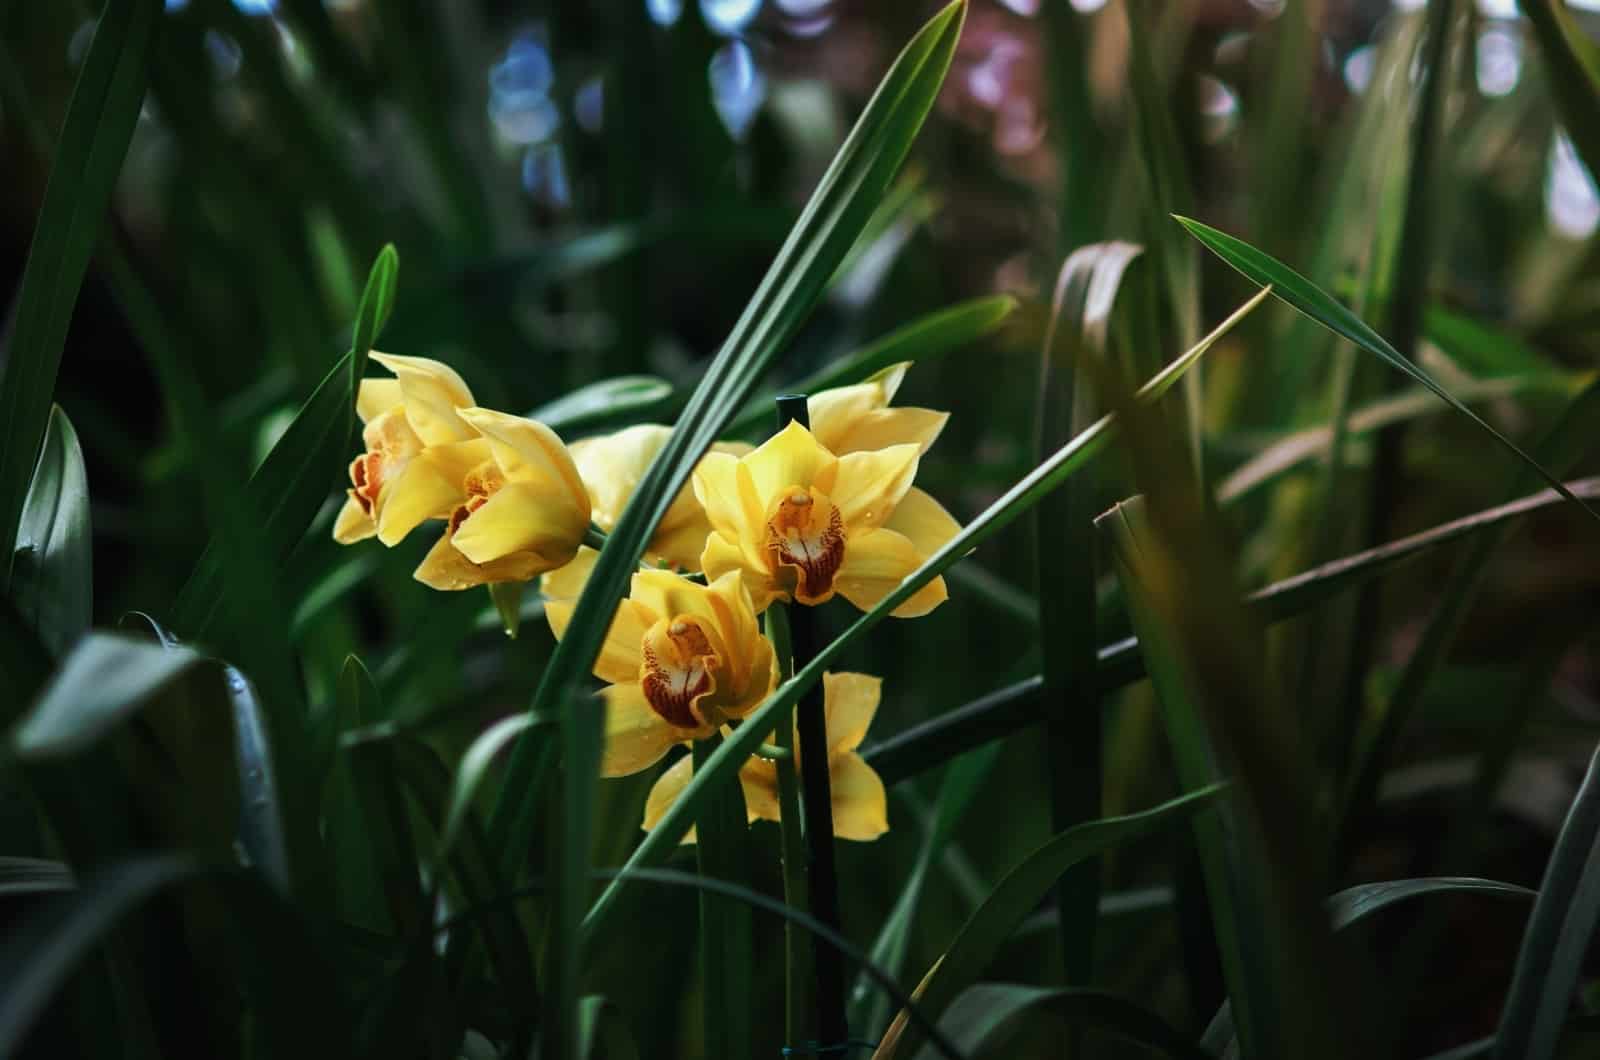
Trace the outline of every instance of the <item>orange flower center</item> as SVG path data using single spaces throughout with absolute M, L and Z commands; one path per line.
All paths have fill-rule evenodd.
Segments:
M 807 605 L 820 604 L 831 598 L 834 592 L 834 580 L 843 559 L 845 547 L 845 531 L 840 511 L 823 493 L 800 486 L 791 486 L 784 491 L 769 515 L 766 526 L 766 548 L 770 565 L 780 584 L 799 602 Z
M 383 457 L 382 452 L 370 451 L 357 456 L 349 466 L 349 474 L 353 487 L 351 492 L 367 515 L 371 516 L 382 485 Z
M 466 500 L 453 511 L 448 523 L 447 534 L 453 535 L 467 518 L 485 504 L 490 497 L 504 485 L 505 479 L 504 474 L 492 459 L 473 468 L 465 477 L 463 485 Z
M 712 722 L 702 701 L 717 690 L 717 673 L 725 667 L 716 636 L 705 628 L 699 619 L 692 616 L 678 616 L 657 623 L 645 634 L 642 645 L 641 686 L 648 703 L 664 720 L 678 728 L 698 729 Z

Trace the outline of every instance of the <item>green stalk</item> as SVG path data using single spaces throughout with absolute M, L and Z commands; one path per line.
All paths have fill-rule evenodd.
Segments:
M 777 776 L 780 812 L 781 862 L 785 905 L 802 911 L 808 907 L 807 861 L 801 825 L 800 792 L 794 757 L 795 732 L 792 710 L 775 729 L 774 743 L 788 755 L 773 760 Z M 806 982 L 809 974 L 807 943 L 799 926 L 791 921 L 785 921 L 785 1041 L 792 1044 L 802 1040 L 805 1020 Z M 794 674 L 791 634 L 787 609 L 782 605 L 774 605 L 765 612 L 765 631 L 774 648 L 780 671 L 780 682 L 789 680 Z
M 748 909 L 722 900 L 709 890 L 700 892 L 699 907 L 704 1046 L 707 1056 L 737 1058 L 750 1056 L 750 989 L 751 915 Z M 698 815 L 696 847 L 699 875 L 743 886 L 747 874 L 744 870 L 745 805 L 737 776 L 721 781 L 717 790 Z M 721 743 L 716 737 L 693 741 L 693 763 L 697 773 Z
M 835 866 L 831 787 L 823 689 L 819 682 L 806 691 L 798 704 L 797 717 L 806 842 L 808 850 L 808 887 L 812 914 L 833 931 L 842 931 Z M 813 952 L 818 1041 L 825 1047 L 843 1044 L 849 1039 L 844 1003 L 844 978 L 840 954 L 829 947 L 817 947 Z M 790 619 L 793 664 L 808 665 L 816 654 L 816 636 L 812 614 L 800 609 Z M 777 399 L 779 429 L 792 421 L 809 428 L 808 402 L 804 395 L 784 395 Z

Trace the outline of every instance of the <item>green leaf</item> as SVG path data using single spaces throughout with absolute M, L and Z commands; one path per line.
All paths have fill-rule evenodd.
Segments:
M 1106 415 L 1013 486 L 927 560 L 887 596 L 823 649 L 791 679 L 784 682 L 719 748 L 630 857 L 627 869 L 646 867 L 662 862 L 693 823 L 698 803 L 705 795 L 707 781 L 737 769 L 774 727 L 783 711 L 793 706 L 847 648 L 922 587 L 1026 512 L 1031 506 L 1088 463 L 1110 438 L 1115 419 Z M 1204 352 L 1265 299 L 1266 290 L 1251 298 L 1193 348 L 1185 352 L 1144 385 L 1138 393 L 1140 400 L 1151 401 L 1163 395 Z M 583 923 L 584 936 L 591 939 L 615 907 L 622 881 L 613 881 L 592 905 Z
M 1013 867 L 969 918 L 915 992 L 916 999 L 930 1016 L 939 1017 L 963 989 L 975 982 L 1015 930 L 1068 869 L 1115 847 L 1145 836 L 1158 829 L 1185 820 L 1210 805 L 1223 787 L 1216 785 L 1181 797 L 1140 813 L 1080 824 L 1058 835 Z M 923 1035 L 901 1015 L 887 1033 L 878 1053 L 880 1060 L 914 1056 Z
M 13 329 L 0 379 L 0 571 L 0 593 L 9 592 L 20 518 L 51 414 L 51 402 L 69 321 L 143 102 L 150 48 L 163 11 L 161 0 L 108 0 L 97 24 L 72 94 L 19 290 Z
M 0 1055 L 17 1055 L 29 1029 L 83 958 L 130 910 L 163 889 L 195 873 L 189 859 L 168 855 L 121 863 L 93 876 L 80 890 L 62 896 L 30 918 L 9 936 L 0 952 L 0 978 L 8 987 L 0 996 Z
M 63 862 L 30 857 L 0 856 L 0 898 L 73 890 L 77 885 L 70 867 Z
M 1176 217 L 1196 238 L 1252 282 L 1271 288 L 1278 298 L 1343 338 L 1374 355 L 1428 389 L 1538 473 L 1549 484 L 1600 522 L 1600 514 L 1568 491 L 1559 478 L 1492 427 L 1411 360 L 1400 353 L 1368 325 L 1316 285 L 1281 262 L 1237 238 L 1186 217 Z
M 1041 500 L 1035 511 L 1033 530 L 1040 644 L 1052 646 L 1043 653 L 1044 756 L 1048 762 L 1052 833 L 1100 817 L 1103 785 L 1101 708 L 1094 679 L 1097 640 L 1094 529 L 1097 501 L 1094 477 L 1086 473 Z M 1036 459 L 1041 459 L 1093 424 L 1095 401 L 1087 383 L 1091 362 L 1105 364 L 1111 317 L 1128 271 L 1144 252 L 1142 247 L 1126 242 L 1092 243 L 1073 252 L 1059 270 L 1041 354 L 1035 433 Z M 1100 865 L 1092 860 L 1064 875 L 1057 886 L 1060 954 L 1068 986 L 1092 981 L 1098 913 Z
M 1328 901 L 1332 930 L 1341 930 L 1391 905 L 1415 898 L 1438 894 L 1479 894 L 1522 899 L 1532 899 L 1539 893 L 1517 885 L 1494 880 L 1470 877 L 1428 877 L 1375 882 L 1349 887 L 1330 897 Z
M 18 555 L 13 558 L 12 596 L 16 606 L 54 656 L 61 656 L 89 627 L 92 616 L 92 547 L 87 479 L 82 453 L 73 426 L 61 408 L 55 405 L 22 512 L 16 543 Z
M 954 51 L 966 9 L 964 0 L 956 0 L 920 30 L 896 61 L 826 173 L 785 244 L 691 398 L 674 431 L 650 467 L 611 534 L 579 599 L 567 633 L 543 673 L 533 711 L 562 717 L 563 795 L 554 802 L 560 857 L 555 860 L 552 893 L 552 936 L 547 953 L 548 1003 L 541 1031 L 548 1054 L 563 1058 L 572 1056 L 577 1002 L 577 927 L 582 911 L 602 722 L 599 711 L 569 709 L 581 695 L 612 614 L 649 538 L 694 466 L 803 322 L 890 183 L 934 101 Z M 537 794 L 526 783 L 538 759 L 536 750 L 524 740 L 514 752 L 490 828 L 490 841 L 511 866 L 521 866 L 536 826 L 531 807 Z
M 84 881 L 80 889 L 54 898 L 9 935 L 0 953 L 0 978 L 8 987 L 0 997 L 0 1055 L 16 1055 L 30 1027 L 73 971 L 96 945 L 109 944 L 112 931 L 138 907 L 168 889 L 181 884 L 203 883 L 219 889 L 216 897 L 232 914 L 233 969 L 256 1017 L 266 1054 L 332 1058 L 351 1056 L 335 984 L 304 920 L 247 874 L 206 866 L 184 856 L 153 855 L 113 863 Z
M 751 912 L 746 906 L 724 902 L 708 892 L 699 894 L 699 932 L 703 1032 L 707 1055 L 736 1059 L 751 1056 L 751 1012 L 754 1006 L 752 957 L 753 951 Z M 696 856 L 699 873 L 748 889 L 751 875 L 747 841 L 748 821 L 742 786 L 737 776 L 724 778 L 703 807 L 696 823 Z M 702 764 L 715 749 L 715 739 L 693 741 L 693 765 Z
M 335 363 L 274 445 L 243 491 L 246 509 L 255 518 L 260 544 L 268 551 L 262 561 L 280 565 L 300 539 L 332 489 L 338 468 L 345 466 L 354 429 L 356 390 L 371 348 L 393 308 L 398 258 L 391 245 L 381 252 L 371 270 L 357 314 L 352 349 Z M 173 608 L 173 626 L 190 640 L 206 640 L 219 613 L 228 580 L 228 549 L 215 533 Z
M 93 745 L 187 670 L 205 663 L 205 657 L 187 648 L 172 648 L 110 633 L 91 632 L 77 643 L 23 721 L 11 732 L 12 751 L 23 759 L 44 759 L 73 755 Z
M 1347 790 L 1336 848 L 1341 857 L 1349 857 L 1355 841 L 1355 834 L 1376 801 L 1380 781 L 1432 675 L 1443 662 L 1489 572 L 1493 555 L 1515 529 L 1515 524 L 1500 523 L 1492 532 L 1479 536 L 1461 558 L 1444 588 L 1417 646 L 1408 659 L 1373 736 L 1362 749 Z M 1592 425 L 1600 414 L 1600 380 L 1596 380 L 1574 398 L 1535 450 L 1540 461 L 1563 473 L 1572 467 L 1593 447 Z M 1508 500 L 1530 488 L 1536 480 L 1527 467 L 1518 466 L 1503 491 Z
M 638 1060 L 638 1050 L 628 1030 L 622 1010 L 602 996 L 584 997 L 580 1002 L 578 1017 L 578 1056 L 584 1060 Z
M 896 364 L 907 362 L 925 363 L 979 339 L 1002 325 L 1017 307 L 1018 301 L 1008 294 L 977 298 L 939 310 L 913 321 L 784 389 L 788 392 L 814 394 L 818 391 L 858 383 Z M 754 433 L 771 425 L 773 393 L 749 401 L 724 432 L 736 436 Z
M 1310 460 L 1323 457 L 1333 445 L 1335 428 L 1324 425 L 1294 432 L 1278 439 L 1229 473 L 1216 485 L 1217 502 L 1229 505 Z M 1404 423 L 1446 410 L 1428 390 L 1412 389 L 1372 402 L 1350 412 L 1345 424 L 1347 437 L 1370 434 L 1392 424 Z M 1545 374 L 1530 376 L 1508 376 L 1479 380 L 1459 386 L 1456 395 L 1467 402 L 1486 402 L 1526 393 L 1570 393 L 1575 382 L 1567 376 Z
M 1103 991 L 1080 988 L 1052 989 L 1008 983 L 979 983 L 965 989 L 952 1002 L 941 1020 L 957 1046 L 969 1057 L 1009 1055 L 1001 1051 L 1008 1026 L 1030 1010 L 1043 1010 L 1059 1016 L 1075 1028 L 1105 1032 L 1139 1045 L 1152 1054 L 1183 1060 L 1214 1060 L 1213 1056 L 1151 1011 L 1120 996 Z M 932 1060 L 932 1052 L 924 1047 L 917 1060 Z
M 1246 604 L 1265 623 L 1272 624 L 1292 618 L 1345 591 L 1429 553 L 1432 549 L 1546 508 L 1567 503 L 1560 494 L 1546 490 L 1514 502 L 1469 515 L 1367 551 L 1340 558 L 1262 588 L 1246 597 Z M 866 749 L 863 754 L 889 785 L 945 764 L 950 758 L 984 742 L 1000 738 L 1043 718 L 1042 677 L 1034 676 L 993 691 L 965 705 L 944 712 Z M 1118 689 L 1145 676 L 1145 666 L 1138 639 L 1131 636 L 1099 648 L 1096 673 L 1102 692 Z M 1573 492 L 1587 499 L 1600 499 L 1600 477 L 1568 482 Z
M 289 856 L 276 770 L 263 711 L 255 689 L 246 676 L 233 666 L 223 666 L 223 678 L 233 713 L 234 747 L 237 760 L 240 798 L 239 841 L 251 864 L 257 867 L 280 893 L 287 894 L 290 885 Z
M 899 975 L 907 957 L 915 922 L 928 876 L 938 858 L 943 854 L 954 831 L 995 766 L 1000 748 L 994 744 L 978 747 L 956 759 L 942 777 L 932 827 L 928 829 L 914 865 L 891 912 L 882 925 L 870 951 L 871 960 L 889 974 Z M 873 992 L 869 980 L 863 973 L 857 980 L 851 995 L 850 1025 L 870 1036 L 879 1036 L 892 1015 L 882 995 Z
M 1562 1029 L 1600 914 L 1600 811 L 1600 754 L 1597 750 L 1569 810 L 1548 863 L 1523 940 L 1499 1024 L 1494 1055 L 1509 1060 L 1547 1060 L 1555 1055 Z
M 1531 22 L 1546 69 L 1550 90 L 1567 133 L 1594 181 L 1600 182 L 1600 49 L 1578 25 L 1572 12 L 1559 0 L 1519 0 L 1518 6 Z
M 1413 899 L 1441 894 L 1479 894 L 1501 898 L 1532 899 L 1539 893 L 1516 885 L 1493 880 L 1469 877 L 1425 877 L 1383 881 L 1351 886 L 1327 898 L 1331 929 L 1337 933 L 1392 905 Z M 1203 1044 L 1214 1054 L 1222 1053 L 1233 1041 L 1231 1006 L 1225 1001 L 1207 1031 Z
M 528 417 L 543 423 L 564 436 L 593 430 L 606 426 L 651 418 L 670 408 L 674 388 L 668 381 L 651 375 L 629 375 L 599 381 L 577 389 L 530 412 Z
M 962 1060 L 962 1054 L 935 1023 L 915 997 L 899 987 L 894 978 L 873 962 L 847 939 L 809 914 L 747 887 L 708 877 L 669 870 L 644 868 L 626 868 L 611 874 L 613 882 L 638 882 L 690 888 L 736 901 L 781 918 L 812 934 L 818 942 L 834 949 L 848 961 L 856 965 L 900 1007 L 910 1026 L 917 1027 L 946 1060 Z

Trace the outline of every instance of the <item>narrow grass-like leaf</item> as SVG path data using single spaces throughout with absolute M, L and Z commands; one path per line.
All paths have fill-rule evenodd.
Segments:
M 858 351 L 851 353 L 787 388 L 786 392 L 814 394 L 818 391 L 857 383 L 895 364 L 906 362 L 924 363 L 966 345 L 996 330 L 1011 314 L 1019 303 L 1011 295 L 996 295 L 973 299 L 932 313 L 900 327 Z M 772 394 L 749 401 L 725 431 L 730 435 L 745 435 L 765 428 L 771 419 Z
M 727 738 L 629 858 L 626 869 L 649 867 L 660 863 L 692 825 L 698 802 L 705 797 L 707 778 L 715 778 L 738 768 L 776 724 L 783 711 L 793 706 L 804 691 L 820 680 L 825 669 L 850 645 L 929 582 L 982 543 L 1009 525 L 1093 458 L 1111 437 L 1114 419 L 1108 415 L 1066 445 L 1012 487 L 901 582 L 899 586 L 819 652 L 805 667 L 775 689 L 764 704 Z M 1161 397 L 1213 344 L 1267 297 L 1264 290 L 1252 297 L 1192 349 L 1181 355 L 1142 387 L 1137 396 L 1146 402 Z M 621 880 L 610 884 L 591 907 L 583 923 L 584 936 L 591 939 L 615 906 Z
M 17 607 L 52 654 L 59 657 L 88 629 L 92 616 L 92 548 L 87 478 L 83 457 L 73 425 L 59 406 L 55 405 L 21 516 L 13 562 L 11 593 Z
M 1551 92 L 1567 133 L 1593 180 L 1600 181 L 1600 49 L 1577 24 L 1574 15 L 1561 0 L 1519 0 L 1518 6 L 1532 25 L 1547 72 Z
M 0 1055 L 17 1056 L 27 1032 L 79 962 L 132 909 L 156 893 L 193 873 L 192 862 L 169 854 L 120 864 L 94 876 L 77 892 L 59 897 L 52 905 L 36 914 L 0 948 L 0 981 L 7 985 L 0 995 Z
M 289 425 L 243 490 L 246 507 L 257 522 L 260 544 L 269 551 L 263 562 L 282 562 L 302 536 L 326 498 L 348 456 L 355 420 L 355 395 L 370 349 L 393 310 L 398 264 L 398 256 L 391 245 L 380 253 L 370 272 L 357 315 L 351 350 L 336 362 Z M 173 626 L 189 640 L 205 639 L 218 616 L 227 580 L 226 569 L 229 559 L 225 542 L 213 536 L 173 609 Z
M 699 932 L 703 1026 L 706 1054 L 736 1059 L 751 1056 L 752 964 L 753 949 L 751 912 L 747 907 L 724 902 L 709 892 L 701 892 L 699 904 Z M 700 874 L 742 887 L 749 887 L 749 860 L 746 851 L 747 819 L 745 801 L 738 777 L 725 778 L 703 808 L 696 825 L 696 859 Z M 692 751 L 697 766 L 715 749 L 712 740 L 695 741 Z
M 1525 934 L 1499 1024 L 1494 1055 L 1507 1060 L 1547 1060 L 1554 1055 L 1579 976 L 1600 916 L 1600 754 L 1597 750 L 1569 810 L 1544 875 Z
M 952 834 L 996 764 L 1000 747 L 992 744 L 977 748 L 953 762 L 942 779 L 932 823 L 894 907 L 881 926 L 870 952 L 872 960 L 891 975 L 899 975 L 905 961 L 927 879 L 937 858 L 944 853 Z M 892 1015 L 886 999 L 872 990 L 870 981 L 863 975 L 858 978 L 851 994 L 850 1024 L 860 1033 L 878 1036 Z
M 1558 477 L 1487 423 L 1416 364 L 1396 350 L 1384 338 L 1327 293 L 1283 263 L 1235 237 L 1187 217 L 1177 218 L 1197 239 L 1252 282 L 1271 288 L 1276 296 L 1300 312 L 1377 357 L 1428 389 L 1519 458 L 1566 498 L 1582 507 L 1589 515 L 1600 522 L 1600 513 L 1569 492 Z
M 1369 579 L 1376 578 L 1447 543 L 1482 532 L 1532 512 L 1568 503 L 1559 493 L 1546 490 L 1517 501 L 1458 519 L 1382 546 L 1333 561 L 1262 588 L 1246 597 L 1246 605 L 1266 624 L 1287 620 Z M 1043 719 L 1042 677 L 1037 675 L 1001 688 L 917 725 L 866 749 L 863 754 L 889 785 L 934 768 L 980 743 L 1000 738 Z M 1128 637 L 1099 648 L 1095 675 L 1103 693 L 1136 681 L 1146 673 L 1138 638 Z M 1584 499 L 1600 499 L 1599 477 L 1568 482 L 1569 489 Z
M 533 712 L 562 717 L 563 797 L 555 802 L 559 856 L 552 898 L 554 930 L 547 953 L 548 985 L 541 1034 L 550 1057 L 571 1057 L 577 1002 L 577 926 L 582 914 L 602 719 L 599 711 L 574 709 L 613 613 L 648 539 L 700 457 L 751 392 L 784 343 L 796 332 L 881 198 L 931 107 L 954 51 L 966 10 L 964 0 L 955 0 L 917 34 L 895 62 L 826 173 L 774 263 L 697 388 L 673 432 L 650 467 L 611 534 L 578 601 L 569 628 L 541 678 Z M 526 739 L 516 746 L 490 827 L 490 840 L 514 869 L 521 866 L 536 825 L 528 780 L 538 754 Z
M 622 1010 L 602 996 L 591 996 L 581 999 L 578 1017 L 578 1056 L 584 1060 L 594 1060 L 597 1056 L 607 1060 L 638 1060 L 640 1054 L 628 1030 Z
M 1168 215 L 1190 212 L 1193 200 L 1192 180 L 1175 119 L 1167 103 L 1171 97 L 1157 58 L 1154 27 L 1156 6 L 1143 0 L 1133 0 L 1123 6 L 1129 33 L 1129 89 L 1132 101 L 1139 160 L 1148 194 L 1144 200 L 1148 205 L 1147 219 L 1173 320 L 1177 345 L 1187 347 L 1197 340 L 1200 328 L 1200 273 L 1195 249 L 1164 221 Z M 1201 467 L 1204 403 L 1200 371 L 1186 376 L 1183 389 L 1191 453 L 1197 469 Z M 1165 7 L 1160 10 L 1180 18 L 1190 17 L 1181 9 Z
M 1141 813 L 1078 824 L 1053 838 L 1012 868 L 971 916 L 916 991 L 915 997 L 930 1016 L 938 1017 L 961 991 L 976 981 L 1007 940 L 1066 870 L 1117 846 L 1145 836 L 1162 827 L 1181 822 L 1211 805 L 1222 786 L 1214 786 L 1185 795 Z M 922 1034 L 901 1015 L 886 1034 L 874 1060 L 913 1056 L 922 1043 Z
M 1383 881 L 1351 886 L 1329 897 L 1327 901 L 1331 931 L 1341 931 L 1392 905 L 1417 898 L 1447 894 L 1476 894 L 1504 899 L 1533 900 L 1538 892 L 1516 885 L 1494 880 L 1469 877 L 1426 877 Z M 1224 1049 L 1231 1048 L 1234 1038 L 1231 1005 L 1225 1002 L 1208 1027 L 1203 1044 L 1214 1054 L 1232 1055 Z
M 267 722 L 256 690 L 246 676 L 233 666 L 225 664 L 222 675 L 232 709 L 240 798 L 239 842 L 251 862 L 281 894 L 287 894 L 290 883 L 289 856 L 277 772 L 268 735 Z
M 1376 799 L 1380 781 L 1432 675 L 1442 663 L 1487 576 L 1493 554 L 1508 539 L 1516 524 L 1503 524 L 1478 538 L 1459 560 L 1415 649 L 1406 663 L 1377 728 L 1357 760 L 1342 812 L 1336 858 L 1349 858 L 1356 832 Z M 1600 414 L 1600 380 L 1595 380 L 1574 399 L 1535 449 L 1539 461 L 1562 474 L 1571 468 L 1593 447 L 1592 425 Z M 1506 486 L 1505 497 L 1514 499 L 1537 481 L 1526 466 L 1518 466 Z
M 1341 930 L 1395 903 L 1436 894 L 1480 894 L 1506 898 L 1531 899 L 1539 893 L 1517 885 L 1494 880 L 1470 877 L 1425 877 L 1363 884 L 1344 889 L 1328 899 L 1332 930 Z
M 651 375 L 629 375 L 603 380 L 587 385 L 543 405 L 529 413 L 529 417 L 547 425 L 564 437 L 610 425 L 650 419 L 670 407 L 674 387 L 667 381 Z
M 163 10 L 160 0 L 108 0 L 93 35 L 73 92 L 21 283 L 14 325 L 0 377 L 0 593 L 9 591 L 20 517 L 51 413 L 51 401 L 72 311 L 143 102 L 150 48 Z
M 39 759 L 72 755 L 92 745 L 186 671 L 205 662 L 205 657 L 187 648 L 171 648 L 114 634 L 93 632 L 78 641 L 27 716 L 9 738 L 13 752 L 24 758 Z
M 68 865 L 63 862 L 31 857 L 3 856 L 0 860 L 0 897 L 4 897 L 71 890 L 76 887 L 75 877 Z
M 336 1001 L 338 993 L 305 923 L 246 873 L 206 866 L 183 856 L 152 855 L 111 864 L 83 882 L 79 890 L 56 897 L 12 934 L 0 950 L 0 978 L 8 987 L 0 996 L 0 1055 L 16 1055 L 26 1033 L 76 966 L 136 908 L 178 884 L 201 883 L 218 888 L 219 896 L 232 912 L 237 949 L 232 962 L 240 970 L 239 982 L 258 1016 L 260 1042 L 274 1054 L 332 1058 L 352 1055 Z
M 1328 454 L 1336 432 L 1330 425 L 1299 430 L 1277 440 L 1221 479 L 1215 491 L 1218 503 L 1231 504 L 1308 461 Z M 1395 423 L 1403 423 L 1446 410 L 1429 391 L 1414 389 L 1369 403 L 1351 412 L 1346 421 L 1346 437 L 1366 435 Z M 1568 393 L 1575 384 L 1569 377 L 1553 375 L 1503 377 L 1476 381 L 1457 388 L 1457 396 L 1468 402 L 1492 401 L 1526 393 Z
M 1046 719 L 1042 752 L 1049 764 L 1051 832 L 1101 817 L 1103 734 L 1095 677 L 1097 634 L 1094 530 L 1095 483 L 1087 472 L 1041 500 L 1033 517 L 1038 625 Z M 1085 369 L 1090 358 L 1104 362 L 1110 321 L 1125 275 L 1144 250 L 1126 241 L 1090 244 L 1073 252 L 1059 270 L 1041 354 L 1035 429 L 1036 459 L 1042 459 L 1092 424 L 1094 404 Z M 1055 892 L 1060 918 L 1060 956 L 1067 986 L 1089 983 L 1093 973 L 1100 876 L 1099 862 L 1090 860 L 1062 876 Z
M 979 983 L 967 988 L 951 1002 L 940 1023 L 948 1028 L 954 1042 L 971 1058 L 1000 1055 L 1008 1026 L 1029 1011 L 1053 1013 L 1077 1029 L 1107 1033 L 1143 1047 L 1144 1052 L 1177 1060 L 1214 1060 L 1213 1056 L 1147 1008 L 1114 993 L 1081 988 L 1053 989 L 1009 983 Z M 917 1054 L 919 1060 L 932 1060 L 932 1052 L 926 1047 Z

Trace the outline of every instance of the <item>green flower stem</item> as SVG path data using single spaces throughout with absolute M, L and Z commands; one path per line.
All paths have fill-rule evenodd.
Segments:
M 808 884 L 812 914 L 832 930 L 842 933 L 836 876 L 829 759 L 822 685 L 817 683 L 806 692 L 796 708 L 808 866 Z M 844 978 L 840 953 L 826 946 L 813 949 L 817 1021 L 815 1038 L 825 1046 L 846 1042 L 849 1036 L 844 1003 Z M 789 616 L 793 663 L 797 668 L 808 664 L 816 654 L 816 637 L 812 613 L 802 607 Z M 809 428 L 808 404 L 805 395 L 784 395 L 776 399 L 778 430 L 792 421 Z
M 584 533 L 583 544 L 598 551 L 604 548 L 608 534 L 592 523 Z
M 800 911 L 808 907 L 807 860 L 801 826 L 800 793 L 795 761 L 793 714 L 790 710 L 776 729 L 774 741 L 781 755 L 773 758 L 777 779 L 780 813 L 782 875 L 785 904 Z M 809 976 L 808 942 L 795 922 L 785 921 L 785 1042 L 792 1044 L 804 1036 L 806 987 Z M 765 630 L 774 647 L 780 670 L 780 683 L 793 677 L 794 664 L 787 608 L 777 603 L 765 612 Z

